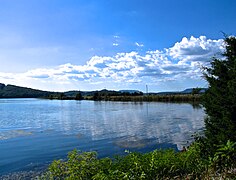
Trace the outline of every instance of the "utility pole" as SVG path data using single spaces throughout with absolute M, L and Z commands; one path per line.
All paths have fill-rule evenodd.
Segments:
M 146 85 L 146 93 L 148 96 L 148 85 Z

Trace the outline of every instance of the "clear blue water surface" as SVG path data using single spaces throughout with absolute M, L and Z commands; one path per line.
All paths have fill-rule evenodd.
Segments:
M 0 175 L 18 171 L 31 170 L 47 166 L 54 159 L 64 159 L 68 152 L 76 148 L 82 151 L 97 151 L 99 156 L 102 157 L 125 154 L 125 150 L 144 152 L 150 151 L 159 148 L 172 148 L 179 151 L 183 146 L 187 146 L 192 140 L 191 134 L 202 130 L 204 125 L 204 118 L 205 114 L 202 108 L 195 108 L 190 104 L 184 104 L 148 102 L 139 103 L 129 102 L 105 102 L 83 101 L 69 101 L 34 99 L 0 99 Z

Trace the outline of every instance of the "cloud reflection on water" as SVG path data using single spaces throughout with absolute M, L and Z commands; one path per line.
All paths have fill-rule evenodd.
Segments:
M 129 103 L 99 102 L 95 102 L 93 107 L 94 109 L 86 112 L 85 118 L 81 117 L 78 120 L 77 129 L 83 129 L 85 134 L 90 135 L 93 140 L 114 139 L 118 139 L 118 140 L 119 144 L 126 144 L 125 147 L 130 141 L 130 146 L 134 146 L 134 140 L 131 138 L 135 138 L 138 143 L 145 140 L 151 139 L 157 143 L 171 143 L 177 145 L 178 149 L 182 149 L 182 145 L 188 145 L 187 141 L 191 141 L 191 135 L 203 128 L 204 124 L 204 113 L 202 109 L 195 109 L 189 104 L 178 104 L 156 103 L 143 103 L 139 104 Z M 122 143 L 118 138 L 124 141 Z M 113 143 L 117 144 L 117 140 Z M 64 124 L 68 124 L 65 121 Z
M 59 132 L 60 133 L 70 135 L 76 135 L 81 134 L 83 138 L 89 137 L 93 141 L 105 140 L 113 141 L 113 144 L 128 147 L 129 142 L 131 147 L 134 147 L 135 141 L 138 147 L 150 141 L 153 143 L 159 144 L 168 143 L 177 145 L 178 149 L 182 149 L 182 145 L 188 145 L 187 141 L 191 141 L 191 135 L 195 132 L 197 132 L 203 128 L 204 124 L 204 118 L 205 114 L 203 108 L 195 108 L 190 104 L 159 103 L 153 102 L 154 103 L 110 102 L 76 101 L 59 101 L 37 100 L 33 100 L 18 104 L 9 104 L 9 106 L 2 104 L 2 112 L 0 108 L 1 117 L 0 122 L 0 133 L 2 139 L 7 137 L 11 138 L 22 135 L 29 135 L 27 130 L 24 134 L 14 130 L 23 129 L 27 128 L 28 130 L 35 133 L 40 132 L 45 132 L 49 129 L 52 129 L 51 133 Z M 5 131 L 1 131 L 1 128 L 12 130 L 9 136 Z

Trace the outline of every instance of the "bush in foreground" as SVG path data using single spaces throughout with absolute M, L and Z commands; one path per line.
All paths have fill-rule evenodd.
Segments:
M 227 144 L 219 146 L 214 156 L 208 157 L 201 156 L 201 144 L 196 142 L 191 145 L 187 151 L 181 152 L 176 152 L 173 150 L 155 150 L 145 154 L 129 152 L 126 156 L 119 156 L 113 159 L 109 158 L 104 158 L 98 159 L 96 152 L 84 152 L 84 153 L 74 150 L 68 154 L 68 158 L 66 161 L 58 160 L 54 161 L 49 167 L 48 172 L 40 179 L 72 179 L 85 180 L 89 179 L 98 180 L 121 179 L 145 179 L 149 180 L 156 179 L 197 179 L 220 178 L 231 178 L 236 177 L 235 171 L 236 163 L 236 143 L 228 141 Z

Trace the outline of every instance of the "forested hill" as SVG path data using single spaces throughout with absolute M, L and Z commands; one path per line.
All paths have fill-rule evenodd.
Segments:
M 53 92 L 43 91 L 29 88 L 16 86 L 14 85 L 7 85 L 0 83 L 0 98 L 35 98 L 46 97 L 50 94 L 55 93 Z
M 78 93 L 81 93 L 82 96 L 94 96 L 95 93 L 110 95 L 120 95 L 123 93 L 120 91 L 103 90 L 97 91 L 76 91 L 58 92 L 54 92 L 38 90 L 30 88 L 23 87 L 12 85 L 7 85 L 0 83 L 0 98 L 48 98 L 53 97 L 53 99 L 58 99 L 62 98 L 62 97 L 59 96 L 63 96 L 63 98 L 64 99 L 74 99 Z M 135 94 L 136 93 L 140 94 L 142 92 L 138 91 L 134 91 L 134 89 L 131 94 Z
M 125 96 L 129 95 L 138 96 L 146 95 L 146 94 L 136 90 L 122 90 L 118 91 L 108 90 L 104 89 L 99 91 L 78 91 L 56 92 L 38 90 L 30 88 L 23 87 L 12 85 L 7 85 L 0 83 L 0 98 L 39 98 L 60 99 L 75 99 L 78 94 L 79 94 L 84 97 L 91 96 L 91 97 L 96 95 L 103 96 Z M 207 90 L 204 88 L 192 88 L 188 89 L 183 90 L 185 91 L 173 92 L 165 92 L 153 93 L 149 93 L 149 95 L 176 95 L 183 94 L 181 95 L 188 94 L 201 94 L 205 92 Z

